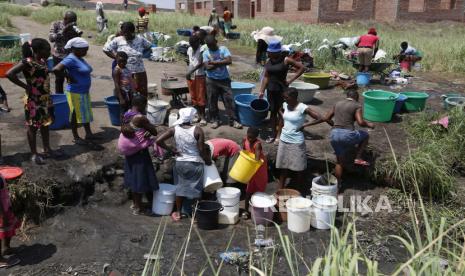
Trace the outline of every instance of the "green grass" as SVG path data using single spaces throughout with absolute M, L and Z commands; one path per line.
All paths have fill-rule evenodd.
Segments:
M 246 47 L 252 55 L 256 43 L 249 33 L 264 26 L 273 26 L 279 35 L 284 36 L 284 43 L 298 42 L 306 39 L 310 40 L 309 48 L 316 49 L 324 39 L 334 40 L 341 37 L 356 36 L 365 33 L 368 27 L 375 26 L 378 30 L 381 40 L 381 48 L 388 52 L 389 56 L 396 54 L 399 50 L 399 43 L 406 40 L 423 52 L 424 56 L 422 63 L 423 69 L 429 71 L 456 72 L 465 72 L 465 40 L 456 38 L 465 36 L 465 25 L 458 23 L 429 23 L 415 24 L 411 23 L 393 24 L 382 24 L 366 22 L 349 22 L 341 25 L 331 24 L 300 24 L 276 20 L 254 19 L 235 19 L 238 29 L 241 34 L 241 39 L 229 44 L 233 46 Z M 189 28 L 195 25 L 205 25 L 208 18 L 184 14 L 164 13 L 150 14 L 150 30 L 166 33 L 174 36 L 178 39 L 186 39 L 176 36 L 176 28 Z M 66 9 L 61 6 L 33 11 L 32 18 L 42 23 L 49 23 L 62 17 L 63 13 Z M 325 69 L 351 70 L 347 64 L 341 64 L 337 65 L 331 64 L 329 51 L 314 52 L 316 66 Z M 95 21 L 95 11 L 89 11 L 77 10 L 79 20 L 78 24 L 84 29 L 94 31 L 96 30 Z M 136 20 L 136 13 L 106 12 L 109 20 L 110 33 L 115 32 L 118 21 Z M 105 38 L 98 36 L 96 41 L 103 43 Z

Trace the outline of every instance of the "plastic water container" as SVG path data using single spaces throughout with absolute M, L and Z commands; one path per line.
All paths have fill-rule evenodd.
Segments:
M 331 185 L 323 185 L 319 184 L 320 182 L 321 176 L 319 176 L 314 178 L 313 177 L 311 191 L 312 197 L 318 196 L 321 195 L 326 195 L 330 196 L 337 197 L 337 190 L 338 192 L 337 182 L 335 183 L 331 183 Z
M 334 225 L 335 217 L 337 209 L 337 205 L 338 203 L 336 198 L 332 196 L 324 195 L 320 195 L 312 198 L 312 211 L 311 224 L 314 228 L 323 230 L 328 229 L 333 225 Z
M 121 124 L 121 120 L 120 115 L 121 117 L 120 111 L 120 107 L 118 99 L 116 96 L 112 96 L 104 98 L 104 101 L 107 107 L 111 123 L 114 126 L 120 126 Z
M 275 197 L 264 193 L 258 192 L 251 196 L 250 206 L 252 207 L 252 216 L 253 220 L 256 225 L 269 225 L 273 220 L 274 213 L 275 209 L 274 206 L 276 205 L 277 201 Z
M 223 212 L 227 212 L 237 214 L 239 214 L 239 205 L 241 193 L 240 189 L 231 187 L 225 187 L 217 190 L 216 193 L 217 201 L 221 203 L 224 208 Z
M 356 81 L 357 85 L 362 87 L 365 86 L 369 85 L 371 78 L 371 74 L 366 72 L 358 72 L 356 76 Z
M 31 34 L 29 33 L 24 33 L 19 35 L 20 37 L 21 43 L 20 41 L 21 45 L 27 42 L 31 41 L 32 37 L 31 39 Z
M 253 89 L 255 88 L 255 85 L 250 83 L 240 82 L 231 82 L 231 88 L 233 93 L 233 97 L 234 99 L 237 95 L 246 94 L 251 94 Z
M 230 177 L 238 182 L 245 184 L 248 184 L 251 178 L 252 178 L 263 163 L 263 160 L 257 161 L 255 159 L 255 154 L 242 150 L 239 155 L 229 173 Z
M 163 47 L 154 47 L 150 49 L 152 50 L 152 57 L 155 58 L 161 58 L 163 57 L 164 49 Z
M 52 94 L 51 97 L 53 103 L 54 109 L 54 115 L 55 119 L 54 122 L 48 127 L 52 130 L 54 130 L 66 128 L 70 126 L 69 120 L 70 112 L 69 106 L 67 100 L 67 98 L 65 94 Z
M 55 64 L 54 65 L 53 57 L 49 57 L 46 62 L 47 64 L 47 68 L 49 71 L 53 71 L 51 70 L 53 69 Z
M 303 233 L 310 230 L 311 218 L 311 210 L 312 202 L 310 199 L 299 197 L 289 199 L 286 203 L 286 205 L 288 216 L 288 229 L 293 232 L 299 233 Z
M 158 125 L 162 125 L 164 122 L 169 105 L 169 103 L 161 100 L 153 99 L 148 101 L 147 110 L 147 117 L 151 124 Z
M 178 113 L 176 112 L 171 112 L 169 116 L 168 122 L 168 126 L 171 127 L 175 124 L 174 123 L 178 120 Z
M 159 190 L 155 191 L 153 195 L 153 202 L 152 209 L 153 213 L 157 214 L 158 215 L 170 215 L 172 212 L 174 207 L 175 201 L 175 193 L 176 189 L 175 185 L 168 184 L 162 183 L 164 184 L 159 184 Z
M 287 217 L 286 202 L 291 198 L 297 197 L 301 197 L 301 193 L 299 191 L 292 189 L 280 189 L 276 192 L 275 196 L 277 199 L 278 210 L 279 210 L 282 222 L 283 221 L 287 221 Z
M 259 99 L 257 95 L 247 94 L 242 94 L 235 97 L 236 111 L 238 119 L 240 123 L 246 126 L 260 126 L 266 118 L 268 114 L 269 105 L 267 101 L 263 99 Z
M 223 183 L 216 167 L 214 164 L 210 165 L 211 166 L 204 165 L 203 183 L 204 191 L 210 193 L 214 192 L 223 186 Z

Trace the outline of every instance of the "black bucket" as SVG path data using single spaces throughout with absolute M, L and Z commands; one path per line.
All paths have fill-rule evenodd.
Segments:
M 219 202 L 213 201 L 199 201 L 196 212 L 197 224 L 200 229 L 206 230 L 210 230 L 217 229 L 219 224 L 218 225 L 219 217 L 219 212 L 223 210 L 222 206 Z

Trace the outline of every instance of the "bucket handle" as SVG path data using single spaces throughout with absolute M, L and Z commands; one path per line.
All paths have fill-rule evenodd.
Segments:
M 445 99 L 449 97 L 445 94 L 442 94 L 440 97 L 443 99 Z
M 228 208 L 237 206 L 240 202 L 237 203 L 233 205 L 221 205 L 224 207 L 228 207 Z

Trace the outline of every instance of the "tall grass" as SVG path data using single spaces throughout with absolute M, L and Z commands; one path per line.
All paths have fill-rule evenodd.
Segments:
M 334 24 L 302 24 L 278 20 L 258 19 L 235 19 L 241 38 L 235 42 L 229 42 L 233 45 L 244 47 L 252 52 L 255 46 L 255 42 L 249 33 L 265 26 L 271 26 L 275 28 L 276 32 L 284 37 L 284 43 L 300 42 L 306 39 L 310 40 L 308 47 L 314 50 L 316 66 L 327 69 L 341 68 L 350 69 L 345 65 L 335 65 L 330 62 L 330 53 L 326 50 L 319 52 L 315 51 L 324 39 L 335 40 L 341 37 L 357 36 L 366 32 L 368 27 L 375 26 L 381 38 L 381 48 L 387 51 L 389 55 L 395 55 L 399 50 L 399 45 L 405 39 L 424 53 L 424 58 L 421 62 L 424 70 L 450 72 L 465 72 L 465 41 L 457 38 L 465 36 L 465 25 L 458 23 L 443 22 L 437 23 L 417 23 L 383 24 L 367 22 L 350 22 L 338 25 Z M 206 25 L 208 18 L 186 14 L 164 13 L 150 14 L 150 30 L 161 32 L 176 36 L 176 28 L 189 28 L 195 25 Z M 33 12 L 32 18 L 42 23 L 48 23 L 61 18 L 66 8 L 60 7 L 51 7 Z M 110 33 L 115 32 L 118 21 L 136 20 L 136 13 L 106 12 L 109 20 Z M 77 10 L 80 25 L 83 29 L 95 31 L 95 11 Z M 104 41 L 103 37 L 99 39 L 100 43 Z

